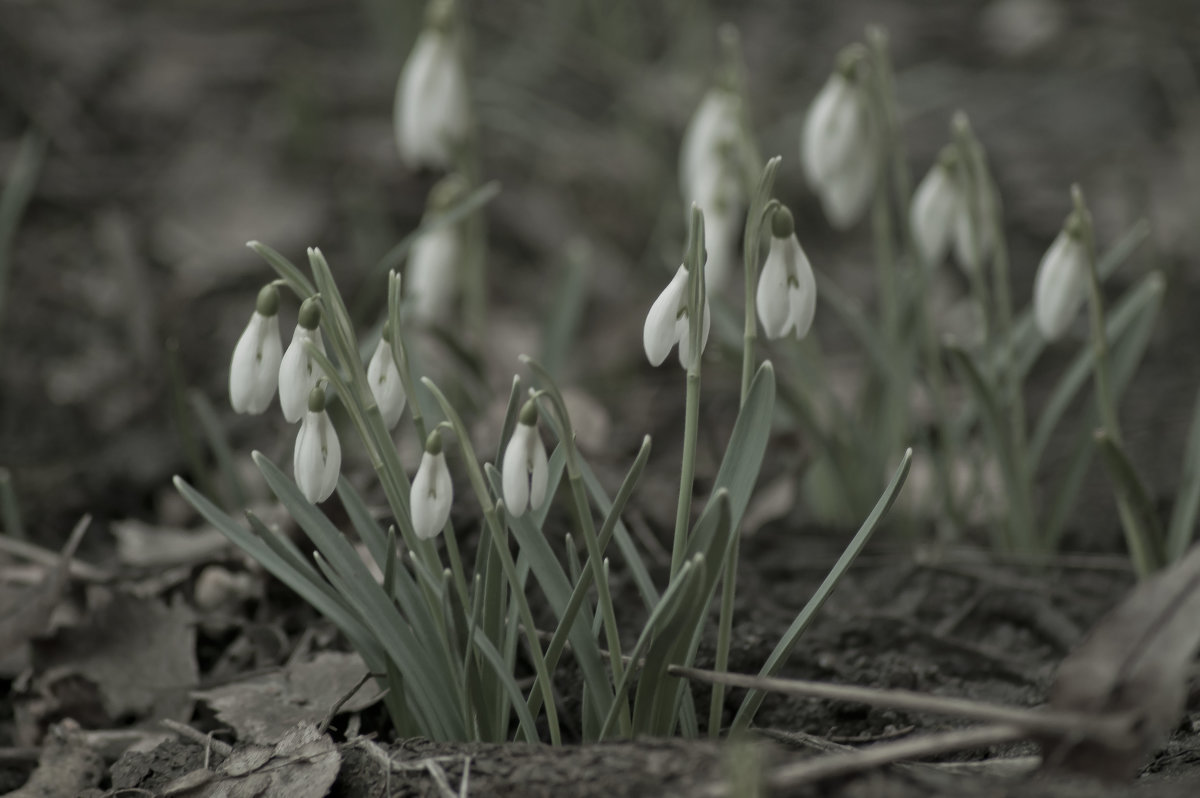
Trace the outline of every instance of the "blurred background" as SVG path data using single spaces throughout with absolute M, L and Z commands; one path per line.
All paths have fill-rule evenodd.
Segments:
M 1200 8 L 1187 0 L 964 0 L 960 2 L 704 2 L 696 0 L 468 0 L 470 70 L 486 178 L 500 181 L 502 192 L 487 208 L 490 305 L 488 340 L 469 356 L 476 416 L 487 418 L 490 387 L 506 391 L 520 351 L 544 352 L 543 331 L 584 244 L 585 303 L 560 374 L 587 399 L 597 454 L 623 460 L 645 432 L 656 434 L 656 455 L 676 463 L 683 391 L 678 368 L 649 369 L 639 341 L 644 313 L 679 261 L 685 233 L 676 172 L 681 133 L 713 75 L 719 23 L 732 22 L 742 32 L 751 118 L 764 156 L 784 155 L 776 194 L 796 212 L 798 233 L 813 263 L 870 306 L 873 270 L 867 225 L 835 236 L 799 173 L 797 151 L 804 111 L 827 76 L 837 52 L 875 22 L 889 31 L 912 173 L 922 175 L 945 140 L 952 111 L 965 109 L 986 148 L 1006 207 L 1017 305 L 1028 303 L 1035 266 L 1069 210 L 1068 185 L 1081 182 L 1096 216 L 1101 248 L 1144 217 L 1152 224 L 1151 240 L 1115 278 L 1114 291 L 1151 268 L 1164 268 L 1169 284 L 1166 311 L 1143 371 L 1123 410 L 1131 451 L 1159 495 L 1172 495 L 1186 426 L 1200 378 L 1197 255 L 1200 245 Z M 386 280 L 371 267 L 419 222 L 434 175 L 408 172 L 396 154 L 391 127 L 394 84 L 423 19 L 423 3 L 400 0 L 123 0 L 0 0 L 0 179 L 10 180 L 32 133 L 45 145 L 40 170 L 16 232 L 0 239 L 0 466 L 8 468 L 32 537 L 51 543 L 85 510 L 106 518 L 182 519 L 168 477 L 189 467 L 178 419 L 179 385 L 210 397 L 240 454 L 257 447 L 286 462 L 295 433 L 275 414 L 234 418 L 226 396 L 228 358 L 270 271 L 244 244 L 259 239 L 302 264 L 306 246 L 321 246 L 347 296 L 374 322 Z M 705 373 L 731 376 L 706 382 L 706 413 L 728 425 L 737 402 L 736 359 L 717 351 Z M 818 308 L 817 335 L 836 354 L 842 333 Z M 285 338 L 294 320 L 294 304 L 282 311 Z

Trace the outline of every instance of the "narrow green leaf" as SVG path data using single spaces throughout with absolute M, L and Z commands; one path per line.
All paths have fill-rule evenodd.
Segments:
M 241 508 L 247 505 L 246 494 L 236 462 L 223 428 L 209 400 L 200 390 L 192 389 L 187 395 L 189 405 L 200 426 L 217 462 L 218 468 L 225 479 L 230 506 Z
M 524 697 L 514 679 L 508 663 L 488 638 L 477 627 L 474 642 L 475 646 L 492 668 L 498 684 L 502 686 L 518 716 L 520 728 L 528 743 L 539 743 L 536 725 L 533 717 L 526 706 Z
M 257 241 L 251 241 L 246 245 L 252 250 L 263 258 L 296 295 L 301 300 L 308 298 L 316 293 L 316 286 L 292 262 L 280 253 L 268 246 Z
M 1198 393 L 1195 403 L 1181 470 L 1180 484 L 1170 521 L 1167 542 L 1167 560 L 1170 564 L 1181 558 L 1190 545 L 1194 536 L 1197 514 L 1200 509 L 1200 393 Z
M 1165 562 L 1164 545 L 1155 508 L 1143 483 L 1120 443 L 1112 439 L 1106 431 L 1097 429 L 1094 438 L 1119 502 L 1124 502 L 1134 516 L 1139 534 L 1126 527 L 1127 541 L 1137 572 L 1143 577 L 1163 566 Z

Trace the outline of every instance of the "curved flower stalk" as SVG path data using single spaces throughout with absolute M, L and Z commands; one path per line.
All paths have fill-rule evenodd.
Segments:
M 307 409 L 296 440 L 294 451 L 293 469 L 296 483 L 307 500 L 315 504 L 323 501 L 331 495 L 337 484 L 341 462 L 341 451 L 339 439 L 326 411 L 324 384 L 318 384 L 310 392 L 307 402 Z
M 767 338 L 776 339 L 793 332 L 799 340 L 806 336 L 814 320 L 817 292 L 815 277 L 809 261 L 795 236 L 794 221 L 791 212 L 780 205 L 772 217 L 772 238 L 769 251 L 763 267 L 756 295 L 756 308 Z
M 410 497 L 410 509 L 414 532 L 421 539 L 432 539 L 443 529 L 448 521 L 453 500 L 453 485 L 444 454 L 440 429 L 435 429 L 428 437 L 420 465 L 412 483 Z
M 1083 224 L 1077 213 L 1073 212 L 1041 260 L 1036 274 L 1033 301 L 1035 319 L 1039 330 L 1046 339 L 1052 341 L 1060 338 L 1077 314 L 1086 297 L 1089 283 L 1088 258 L 1083 236 Z
M 390 326 L 385 325 L 381 339 L 368 365 L 366 374 L 370 390 L 388 430 L 394 428 L 405 408 L 407 397 L 398 369 L 392 354 Z
M 464 255 L 464 245 L 461 224 L 441 224 L 421 235 L 412 245 L 407 275 L 408 294 L 412 316 L 416 321 L 426 324 L 445 322 L 452 312 L 459 281 L 460 264 Z M 453 174 L 441 181 L 431 190 L 424 221 L 434 219 L 452 205 L 466 189 L 461 177 Z
M 838 65 L 816 97 L 806 117 L 801 142 L 801 161 L 809 185 L 818 195 L 831 224 L 837 229 L 847 229 L 861 218 L 872 198 L 880 167 L 878 137 L 865 92 L 865 61 L 861 46 L 851 46 L 840 55 Z
M 522 516 L 527 509 L 537 510 L 545 502 L 548 480 L 547 455 L 537 427 L 538 416 L 535 402 L 531 398 L 522 408 L 518 423 L 506 448 L 502 464 L 502 486 L 505 505 L 513 516 Z
M 311 341 L 314 347 L 324 355 L 325 350 L 320 330 L 321 312 L 317 298 L 311 297 L 302 302 L 292 340 L 282 357 L 279 368 L 279 388 L 280 402 L 284 417 L 290 423 L 299 422 L 304 414 L 309 395 L 323 375 L 322 371 L 305 349 L 304 341 Z
M 689 340 L 689 317 L 687 301 L 688 285 L 688 268 L 682 264 L 668 285 L 654 302 L 648 314 L 644 327 L 644 348 L 649 362 L 654 366 L 660 366 L 673 347 L 678 343 L 680 364 L 688 370 L 692 363 Z M 701 351 L 706 343 L 710 329 L 710 311 L 707 296 L 704 303 Z
M 236 413 L 262 414 L 271 403 L 277 387 L 282 351 L 278 314 L 279 300 L 278 292 L 274 285 L 270 284 L 261 289 L 258 295 L 255 310 L 248 325 L 238 340 L 233 353 L 229 381 L 230 405 Z
M 397 87 L 394 111 L 394 130 L 401 158 L 412 168 L 424 166 L 445 169 L 452 165 L 455 153 L 467 138 L 470 124 L 470 112 L 466 79 L 455 22 L 454 0 L 432 0 L 427 11 L 426 22 L 402 71 Z

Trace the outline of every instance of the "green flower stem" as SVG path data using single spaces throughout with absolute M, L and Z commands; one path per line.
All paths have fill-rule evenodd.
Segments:
M 685 257 L 688 268 L 688 331 L 691 361 L 687 366 L 684 438 L 676 518 L 673 541 L 670 574 L 673 581 L 685 559 L 694 478 L 695 456 L 698 435 L 700 378 L 701 372 L 703 329 L 703 315 L 705 304 L 704 265 L 704 215 L 697 206 L 692 205 L 689 243 Z
M 486 525 L 492 536 L 493 550 L 498 556 L 523 625 L 529 649 L 542 691 L 552 744 L 561 744 L 561 733 L 552 692 L 551 675 L 548 671 L 532 614 L 526 598 L 523 585 L 509 550 L 504 527 L 500 522 L 496 504 L 492 499 L 469 437 L 468 431 L 460 416 L 437 386 L 428 378 L 423 378 L 422 382 L 435 398 L 456 434 L 456 438 L 462 450 L 470 481 L 486 520 Z
M 1072 198 L 1076 214 L 1081 224 L 1088 269 L 1089 308 L 1090 330 L 1094 351 L 1094 373 L 1096 396 L 1101 422 L 1108 441 L 1119 451 L 1123 444 L 1118 417 L 1112 393 L 1105 312 L 1096 257 L 1093 221 L 1085 203 L 1081 188 L 1075 184 L 1072 188 Z M 1119 515 L 1132 561 L 1139 577 L 1144 578 L 1163 564 L 1154 544 L 1156 535 L 1143 524 L 1143 519 L 1130 504 L 1126 490 L 1114 490 Z M 1127 476 L 1140 489 L 1141 484 L 1134 471 L 1130 469 Z
M 402 332 L 402 319 L 400 310 L 402 305 L 401 276 L 393 270 L 389 272 L 388 295 L 388 316 L 387 323 L 390 329 L 392 355 L 405 392 L 414 427 L 420 441 L 426 440 L 428 436 L 426 427 L 416 395 L 409 362 Z

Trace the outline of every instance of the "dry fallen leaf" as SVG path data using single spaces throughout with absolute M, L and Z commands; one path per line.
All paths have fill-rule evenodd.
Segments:
M 74 721 L 68 720 L 51 728 L 45 739 L 38 766 L 28 781 L 21 788 L 5 794 L 4 798 L 73 798 L 82 792 L 98 785 L 104 773 L 104 763 L 102 757 L 89 746 L 83 732 Z
M 1200 547 L 1196 546 L 1179 562 L 1141 583 L 1091 631 L 1080 647 L 1061 663 L 1048 703 L 1054 709 L 1112 717 L 1127 714 L 1132 722 L 1126 744 L 1106 743 L 1099 739 L 1077 740 L 1069 738 L 1042 741 L 1046 768 L 1063 769 L 1114 779 L 1131 778 L 1159 747 L 1182 716 L 1191 661 L 1200 643 Z
M 51 613 L 59 602 L 68 581 L 70 561 L 91 521 L 90 516 L 84 516 L 77 524 L 62 551 L 59 564 L 47 574 L 42 583 L 24 593 L 10 606 L 0 607 L 0 652 L 14 652 L 36 635 L 46 632 Z

